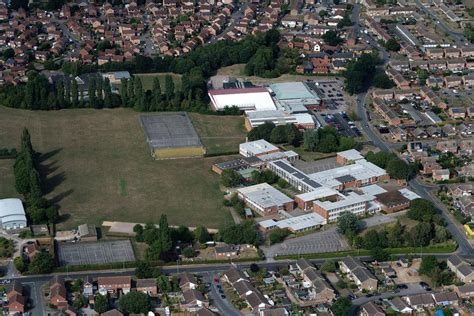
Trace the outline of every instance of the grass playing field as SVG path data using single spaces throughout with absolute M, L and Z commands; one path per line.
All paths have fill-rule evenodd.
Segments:
M 46 183 L 48 197 L 60 205 L 65 221 L 59 226 L 70 228 L 82 223 L 91 223 L 100 224 L 104 220 L 111 220 L 137 222 L 158 221 L 160 214 L 167 214 L 170 223 L 194 226 L 202 224 L 211 227 L 218 227 L 222 224 L 231 222 L 230 214 L 222 207 L 223 195 L 219 189 L 219 177 L 211 171 L 211 165 L 215 158 L 209 158 L 153 161 L 141 127 L 138 120 L 139 114 L 128 109 L 98 110 L 87 109 L 65 110 L 54 112 L 25 111 L 0 107 L 0 147 L 19 147 L 21 129 L 26 126 L 29 130 L 35 150 L 43 154 L 41 164 L 43 172 L 47 174 Z M 203 116 L 198 114 L 192 114 L 198 133 L 203 133 L 206 137 L 231 135 L 235 128 L 241 128 L 242 117 Z M 12 171 L 13 160 L 0 160 L 0 198 L 16 196 Z M 207 142 L 218 148 L 234 148 L 238 144 L 234 138 L 232 146 L 225 138 L 221 145 L 217 138 Z M 212 121 L 214 127 L 209 126 Z
M 246 132 L 244 126 L 244 117 L 230 116 L 202 115 L 195 113 L 189 113 L 192 122 L 203 144 L 206 148 L 208 154 L 217 154 L 233 152 L 238 152 L 240 143 L 245 142 Z

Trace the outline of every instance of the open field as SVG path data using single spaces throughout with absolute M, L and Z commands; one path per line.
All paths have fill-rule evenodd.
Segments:
M 204 115 L 193 113 L 189 113 L 193 125 L 199 135 L 202 142 L 206 148 L 208 154 L 215 154 L 233 152 L 238 152 L 239 148 L 239 144 L 245 141 L 246 134 L 243 117 L 239 116 L 226 116 Z
M 159 77 L 161 90 L 164 94 L 166 90 L 165 82 L 165 78 L 168 74 L 172 76 L 174 83 L 176 89 L 179 90 L 181 87 L 181 75 L 173 73 L 148 73 L 144 74 L 136 74 L 133 76 L 137 76 L 141 79 L 144 90 L 151 90 L 153 86 L 153 82 L 155 77 Z
M 276 83 L 288 82 L 292 82 L 296 81 L 297 82 L 315 79 L 323 80 L 325 77 L 319 76 L 308 76 L 302 75 L 284 74 L 279 77 L 275 78 L 262 78 L 254 76 L 246 76 L 243 71 L 245 67 L 245 64 L 237 64 L 230 66 L 221 68 L 217 71 L 217 75 L 223 75 L 236 77 L 240 77 L 251 82 L 256 85 L 260 85 Z M 334 79 L 334 77 L 326 77 L 327 78 Z
M 85 222 L 99 224 L 104 220 L 111 220 L 137 222 L 157 222 L 161 214 L 167 214 L 170 224 L 181 224 L 195 226 L 203 224 L 212 228 L 231 221 L 230 214 L 223 208 L 222 201 L 223 195 L 219 189 L 218 176 L 211 171 L 211 164 L 215 159 L 211 158 L 153 161 L 138 118 L 140 114 L 128 109 L 98 110 L 87 109 L 65 110 L 54 112 L 37 112 L 5 108 L 0 108 L 0 144 L 5 147 L 19 146 L 21 130 L 24 126 L 29 128 L 34 148 L 41 153 L 41 168 L 43 173 L 48 175 L 45 182 L 47 196 L 60 205 L 60 212 L 66 220 L 59 226 L 70 228 Z M 0 160 L 0 197 L 15 195 L 11 160 Z M 215 116 L 217 123 L 222 118 Z

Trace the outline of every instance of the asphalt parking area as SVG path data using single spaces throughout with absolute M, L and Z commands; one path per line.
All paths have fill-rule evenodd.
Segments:
M 114 241 L 73 243 L 58 243 L 57 248 L 57 255 L 60 266 L 69 265 L 83 265 L 100 264 L 135 261 L 135 255 L 130 240 L 112 240 Z

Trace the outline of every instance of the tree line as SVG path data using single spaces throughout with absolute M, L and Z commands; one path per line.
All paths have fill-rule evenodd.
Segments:
M 308 129 L 304 131 L 303 137 L 304 139 L 303 144 L 305 151 L 328 153 L 347 150 L 357 148 L 359 145 L 355 138 L 350 137 L 346 137 L 339 134 L 335 128 L 328 126 L 322 128 L 316 129 Z
M 22 194 L 26 203 L 26 213 L 29 220 L 32 224 L 47 223 L 56 223 L 59 218 L 57 206 L 51 204 L 44 196 L 40 175 L 38 168 L 37 154 L 35 152 L 31 143 L 31 138 L 28 130 L 24 128 L 21 137 L 21 149 L 15 161 L 14 165 L 15 187 L 18 193 Z
M 389 255 L 384 249 L 389 248 L 412 247 L 425 247 L 431 244 L 442 243 L 447 241 L 452 237 L 445 227 L 445 222 L 442 217 L 438 214 L 435 207 L 430 201 L 423 199 L 416 199 L 410 202 L 410 208 L 407 213 L 407 217 L 418 222 L 415 226 L 408 228 L 398 220 L 394 225 L 386 226 L 383 230 L 369 229 L 363 236 L 359 234 L 361 230 L 361 225 L 359 220 L 355 214 L 348 212 L 342 213 L 338 220 L 338 230 L 347 237 L 352 245 L 357 249 L 366 249 L 371 251 L 371 255 L 375 260 L 384 261 L 388 259 Z
M 164 56 L 150 57 L 138 55 L 131 61 L 116 63 L 107 63 L 101 66 L 76 63 L 64 62 L 61 67 L 64 72 L 74 77 L 86 73 L 93 73 L 99 70 L 105 72 L 126 70 L 132 73 L 161 73 L 170 72 L 182 75 L 182 86 L 180 90 L 166 87 L 163 94 L 158 80 L 154 82 L 153 91 L 137 91 L 142 82 L 136 76 L 120 89 L 120 94 L 111 93 L 109 81 L 98 78 L 92 78 L 87 86 L 87 98 L 84 89 L 78 89 L 74 80 L 50 84 L 46 78 L 33 71 L 29 73 L 28 83 L 15 86 L 7 84 L 0 88 L 0 104 L 11 107 L 38 110 L 52 110 L 66 108 L 90 107 L 94 108 L 126 106 L 142 111 L 183 110 L 204 112 L 208 111 L 207 85 L 206 80 L 222 67 L 243 63 L 258 63 L 259 57 L 255 56 L 258 50 L 278 50 L 277 44 L 281 34 L 276 30 L 272 30 L 261 34 L 246 36 L 241 42 L 222 41 L 199 47 L 188 54 L 177 57 Z M 280 64 L 296 56 L 284 56 Z M 256 75 L 265 75 L 258 70 L 252 72 Z M 285 66 L 286 72 L 290 69 Z M 166 86 L 170 81 L 166 80 Z
M 407 180 L 415 176 L 418 169 L 418 166 L 414 164 L 407 164 L 396 155 L 394 153 L 390 153 L 382 151 L 375 153 L 370 151 L 365 155 L 366 160 L 370 162 L 387 171 L 391 178 L 396 179 L 403 180 Z

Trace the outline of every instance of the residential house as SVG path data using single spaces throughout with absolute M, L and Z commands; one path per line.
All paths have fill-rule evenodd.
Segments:
M 451 255 L 447 260 L 447 265 L 450 270 L 456 274 L 456 275 L 461 281 L 466 283 L 474 281 L 474 270 L 472 266 L 467 262 L 463 259 L 457 255 Z
M 474 283 L 467 283 L 467 284 L 460 286 L 458 286 L 456 291 L 459 296 L 459 297 L 464 299 L 466 298 L 470 298 L 474 297 Z
M 10 314 L 22 313 L 25 312 L 25 298 L 23 295 L 23 289 L 22 285 L 18 280 L 14 280 L 11 286 L 11 289 L 7 292 L 6 297 L 8 304 L 8 310 Z
M 441 292 L 439 293 L 433 293 L 432 295 L 436 305 L 441 306 L 448 306 L 457 305 L 458 303 L 458 297 L 456 293 L 454 292 Z
M 196 311 L 204 307 L 208 307 L 208 303 L 203 294 L 199 291 L 195 289 L 191 289 L 183 291 L 184 302 L 182 304 L 183 308 L 189 311 Z
M 179 286 L 182 291 L 190 289 L 196 289 L 198 285 L 196 277 L 192 274 L 188 272 L 184 272 L 179 275 Z
M 158 293 L 157 288 L 156 281 L 153 277 L 149 279 L 137 279 L 136 284 L 136 290 L 142 292 L 151 296 L 156 296 Z
M 111 277 L 98 277 L 98 287 L 99 291 L 102 295 L 106 295 L 108 293 L 116 293 L 120 291 L 124 294 L 130 293 L 131 287 L 131 281 L 132 281 L 130 276 L 115 276 Z
M 67 291 L 65 286 L 64 281 L 60 280 L 59 277 L 56 276 L 53 283 L 50 287 L 50 303 L 59 309 L 63 309 L 67 307 L 68 304 L 67 299 Z
M 216 259 L 224 259 L 228 258 L 237 257 L 240 250 L 240 248 L 238 245 L 220 244 L 214 247 L 215 252 L 216 256 Z
M 385 313 L 379 306 L 372 302 L 365 303 L 367 304 L 362 305 L 360 315 L 363 316 L 383 316 L 387 315 Z
M 422 310 L 425 308 L 432 308 L 436 305 L 431 294 L 427 293 L 423 293 L 423 294 L 412 295 L 405 297 L 406 302 L 414 309 L 418 310 Z
M 449 152 L 453 153 L 457 153 L 458 149 L 458 144 L 457 140 L 447 140 L 445 141 L 438 141 L 436 144 L 436 149 L 444 153 Z
M 340 268 L 343 273 L 347 273 L 349 276 L 356 284 L 361 290 L 375 291 L 377 288 L 378 281 L 374 275 L 366 268 L 360 260 L 351 256 L 348 256 L 341 260 L 339 263 Z
M 412 314 L 413 310 L 412 308 L 408 306 L 406 302 L 404 301 L 399 297 L 394 297 L 389 303 L 393 310 L 402 314 Z
M 233 266 L 232 266 L 225 272 L 224 273 L 224 277 L 228 283 L 233 284 L 241 280 L 245 280 L 247 279 L 243 272 Z
M 449 116 L 456 119 L 461 118 L 465 118 L 466 116 L 466 109 L 463 107 L 450 107 L 448 111 Z
M 448 169 L 434 169 L 432 175 L 433 180 L 438 181 L 442 181 L 449 180 L 450 176 L 450 170 Z

